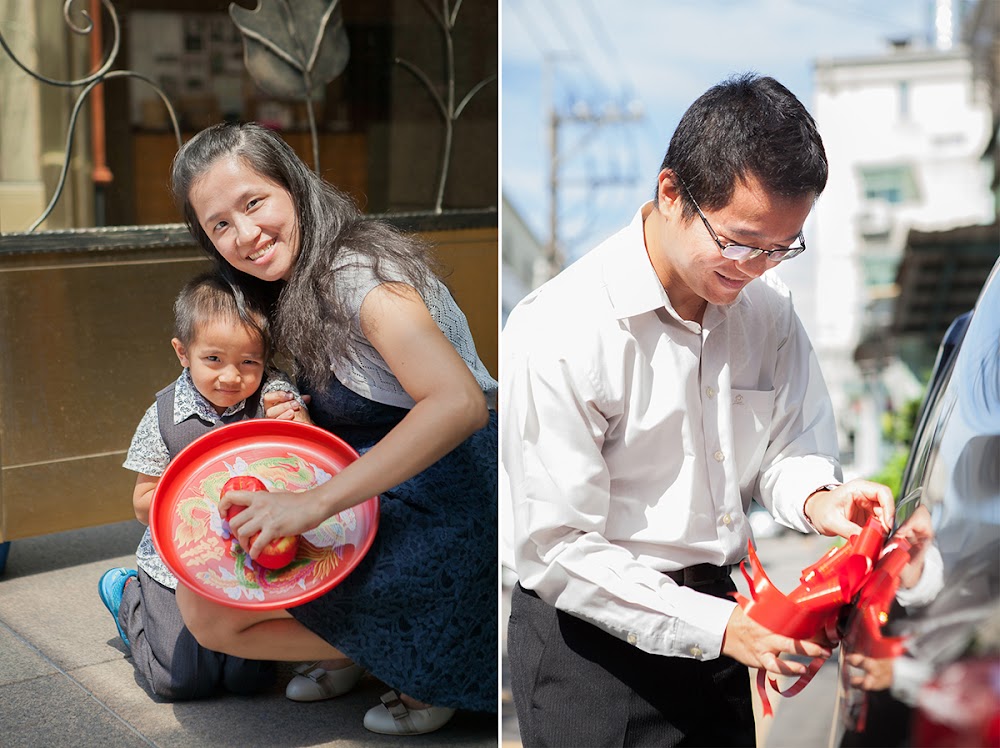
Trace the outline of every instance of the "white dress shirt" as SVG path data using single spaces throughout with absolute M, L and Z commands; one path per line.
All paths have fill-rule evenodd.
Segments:
M 642 220 L 652 207 L 648 202 L 625 228 L 524 299 L 512 312 L 503 333 L 502 483 L 508 520 L 504 528 L 505 561 L 513 563 L 523 587 L 534 590 L 541 599 L 651 653 L 702 659 L 719 657 L 724 631 L 735 603 L 681 587 L 662 573 L 697 564 L 737 564 L 745 555 L 751 531 L 746 512 L 754 497 L 782 523 L 803 532 L 814 532 L 801 511 L 805 500 L 818 486 L 841 480 L 832 405 L 812 348 L 784 286 L 768 273 L 749 284 L 730 307 L 708 305 L 702 324 L 684 320 L 676 314 L 645 252 Z

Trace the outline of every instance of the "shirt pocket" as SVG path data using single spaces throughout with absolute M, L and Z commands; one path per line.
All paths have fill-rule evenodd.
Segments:
M 775 395 L 775 389 L 762 391 L 756 390 L 732 389 L 731 411 L 735 453 L 738 473 L 741 486 L 752 485 L 756 480 L 762 459 L 770 439 L 770 431 Z

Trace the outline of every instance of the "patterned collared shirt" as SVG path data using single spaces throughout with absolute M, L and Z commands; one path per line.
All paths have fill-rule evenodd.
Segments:
M 135 432 L 123 466 L 127 469 L 150 476 L 161 476 L 169 463 L 170 457 L 159 428 L 157 406 L 155 401 L 146 411 Z M 240 412 L 245 407 L 246 399 L 230 407 L 221 415 L 217 414 L 213 406 L 195 387 L 186 367 L 176 381 L 174 392 L 174 422 L 178 423 L 195 416 L 207 424 L 214 425 L 224 417 Z M 156 581 L 172 589 L 176 589 L 177 581 L 157 554 L 152 542 L 150 531 L 147 527 L 136 551 L 137 565 Z M 298 398 L 300 393 L 286 374 L 276 369 L 268 369 L 261 395 L 276 391 L 290 391 Z

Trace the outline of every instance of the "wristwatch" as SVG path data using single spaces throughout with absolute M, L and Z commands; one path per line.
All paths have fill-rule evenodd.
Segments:
M 803 504 L 803 514 L 810 526 L 818 530 L 813 523 L 807 512 L 805 510 L 805 506 L 809 499 L 815 494 L 820 492 L 831 491 L 839 487 L 844 484 L 836 484 L 830 483 L 818 487 L 808 494 L 806 499 Z

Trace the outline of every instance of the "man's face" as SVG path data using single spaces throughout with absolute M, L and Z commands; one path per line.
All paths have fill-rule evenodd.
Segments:
M 678 185 L 665 187 L 661 179 L 659 210 L 665 218 L 665 240 L 660 248 L 663 267 L 669 280 L 664 284 L 675 308 L 701 306 L 703 301 L 718 305 L 732 304 L 749 282 L 777 264 L 763 254 L 750 260 L 738 261 L 725 258 L 706 227 L 697 215 L 687 220 L 682 217 L 680 197 L 683 189 Z M 787 247 L 795 242 L 813 205 L 814 196 L 785 197 L 770 195 L 754 177 L 736 184 L 731 201 L 726 207 L 702 211 L 723 244 L 733 243 L 768 249 Z

